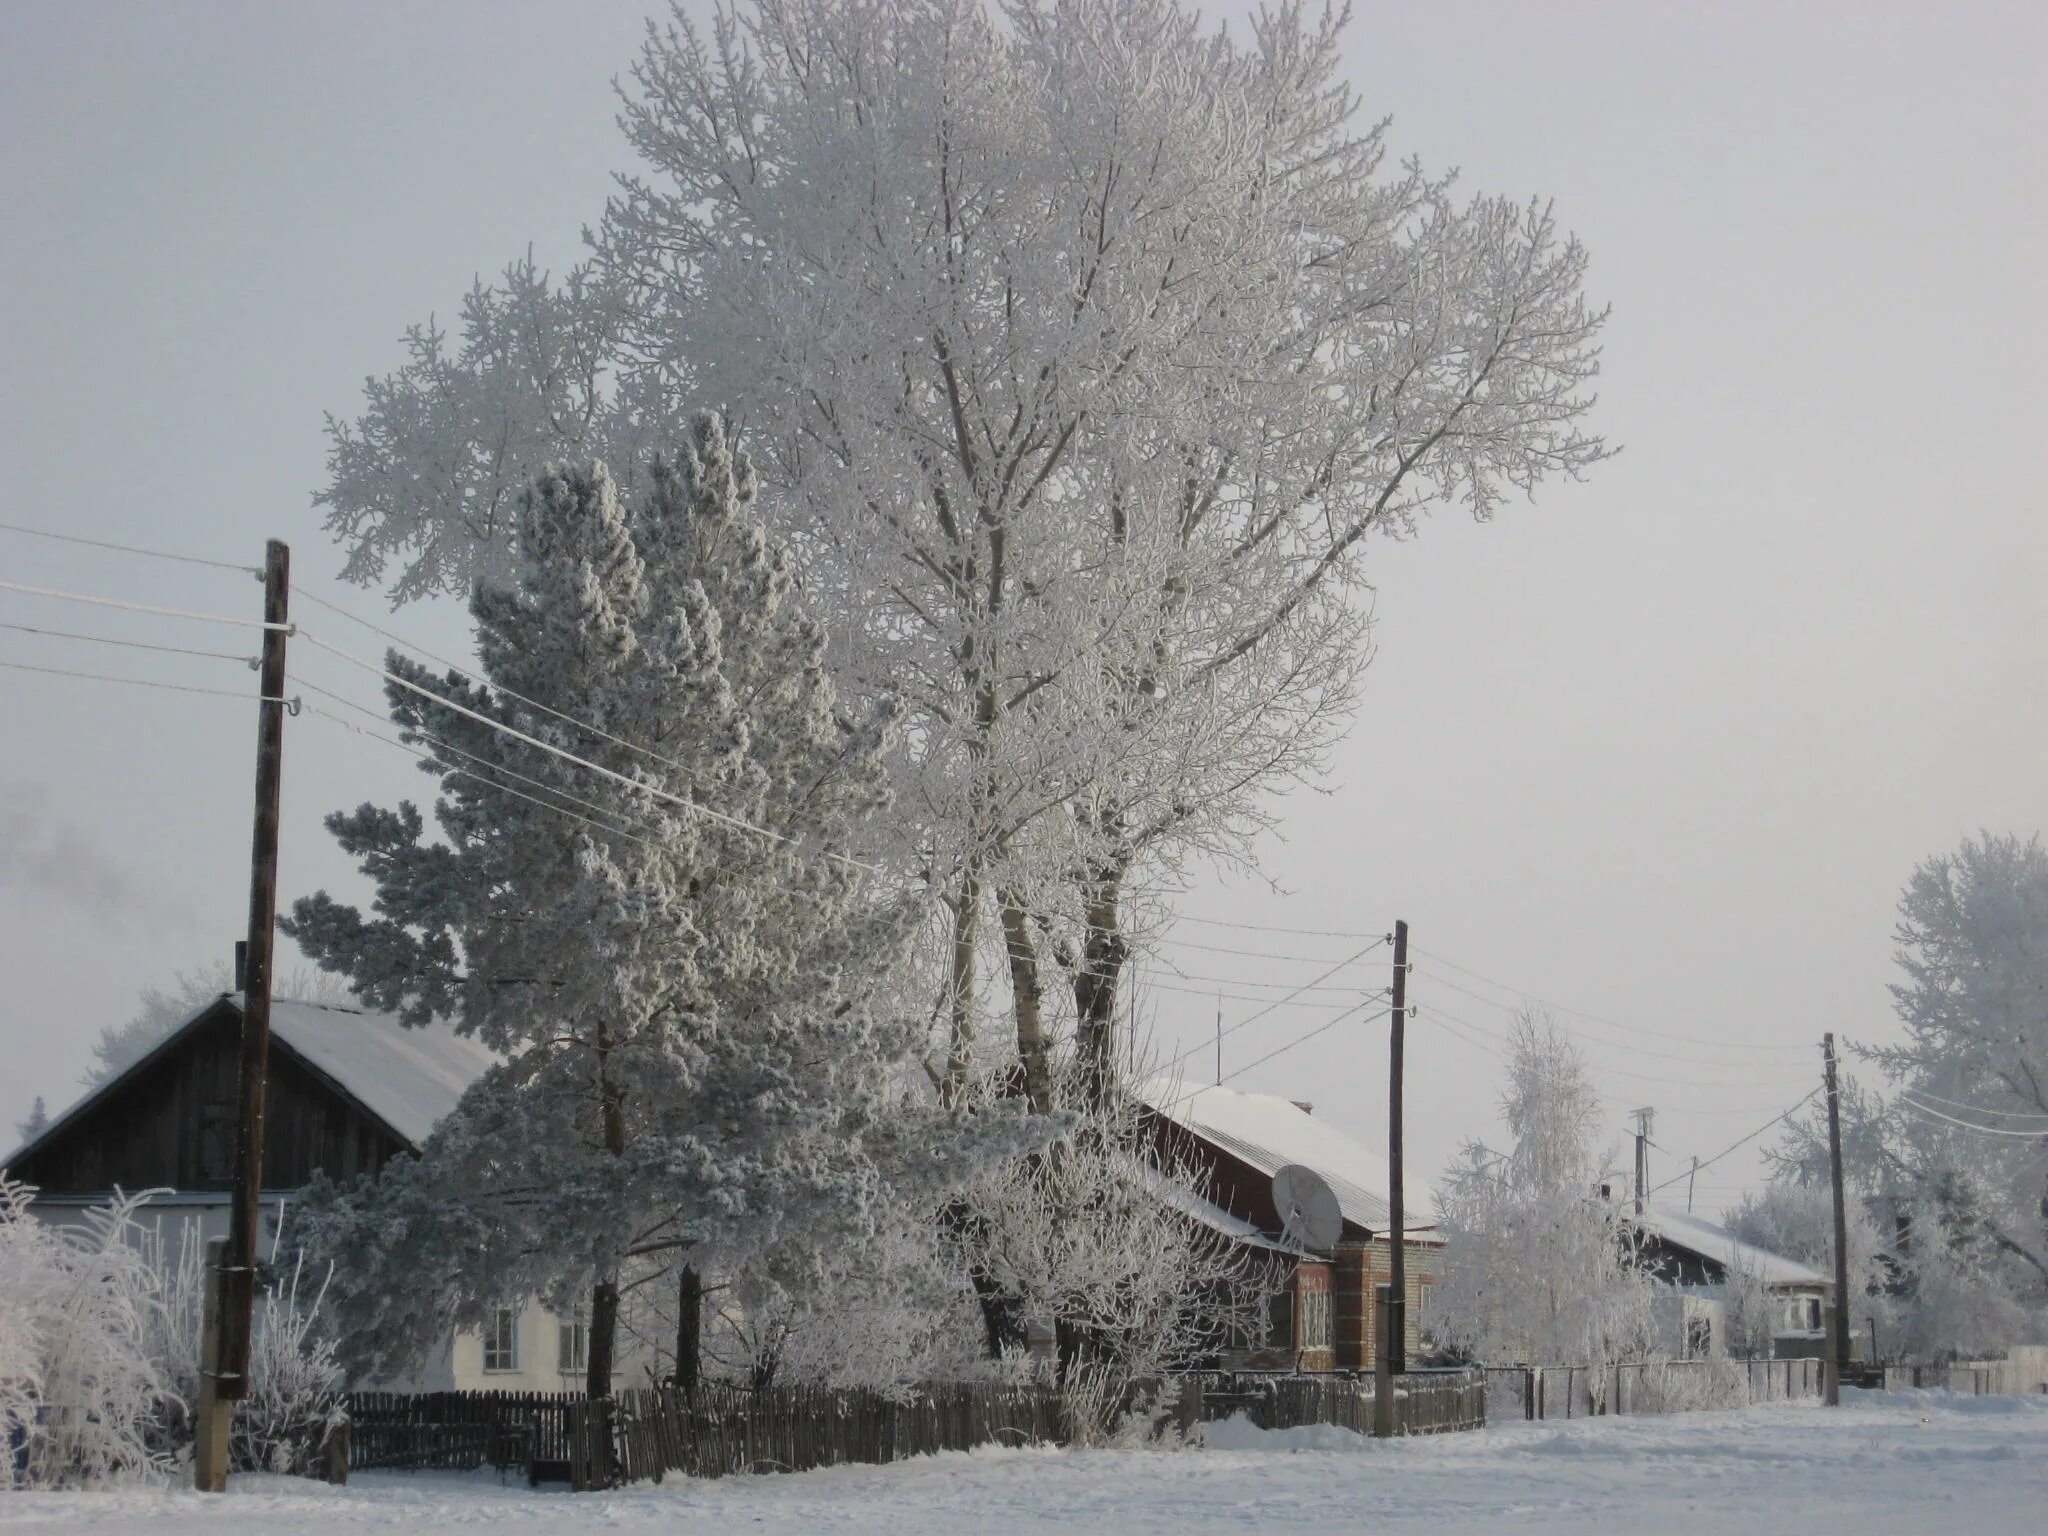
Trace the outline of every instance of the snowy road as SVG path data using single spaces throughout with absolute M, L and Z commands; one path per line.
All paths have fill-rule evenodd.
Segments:
M 316 1536 L 471 1529 L 570 1536 L 587 1531 L 754 1531 L 766 1536 L 947 1536 L 975 1532 L 1194 1536 L 1284 1531 L 1570 1536 L 1793 1531 L 1868 1536 L 1996 1536 L 2048 1531 L 2048 1400 L 1897 1398 L 1863 1397 L 1837 1414 L 1809 1405 L 1776 1405 L 1742 1412 L 1515 1426 L 1378 1447 L 1331 1430 L 1307 1433 L 1340 1449 L 1288 1449 L 1274 1437 L 1260 1448 L 1173 1453 L 989 1451 L 887 1467 L 640 1488 L 609 1495 L 532 1494 L 489 1478 L 371 1475 L 342 1490 L 275 1479 L 242 1479 L 224 1503 L 164 1489 L 80 1495 L 0 1495 L 0 1530 L 38 1532 L 219 1536 L 221 1532 Z

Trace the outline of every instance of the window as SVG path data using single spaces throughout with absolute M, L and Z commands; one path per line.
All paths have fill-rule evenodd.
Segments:
M 1303 1290 L 1300 1295 L 1300 1327 L 1296 1345 L 1301 1350 L 1322 1350 L 1332 1346 L 1332 1294 L 1327 1290 Z
M 579 1375 L 587 1369 L 587 1331 L 583 1314 L 579 1311 L 573 1318 L 561 1321 L 558 1326 L 558 1373 L 565 1375 Z
M 221 1101 L 204 1104 L 201 1109 L 198 1153 L 198 1178 L 203 1182 L 214 1183 L 232 1180 L 234 1176 L 238 1111 L 237 1104 Z
M 1434 1283 L 1430 1281 L 1418 1281 L 1416 1288 L 1417 1303 L 1416 1308 L 1418 1318 L 1427 1318 L 1430 1314 L 1434 1288 Z
M 520 1369 L 518 1342 L 518 1309 L 510 1307 L 500 1307 L 493 1312 L 485 1330 L 483 1346 L 483 1371 L 488 1372 L 513 1372 Z

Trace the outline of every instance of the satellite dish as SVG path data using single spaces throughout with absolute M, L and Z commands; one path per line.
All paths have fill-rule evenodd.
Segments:
M 1318 1252 L 1331 1252 L 1342 1236 L 1343 1217 L 1337 1198 L 1327 1182 L 1315 1171 L 1304 1166 L 1291 1164 L 1282 1167 L 1273 1175 L 1272 1189 L 1275 1206 L 1281 1217 L 1283 1234 L 1305 1248 Z

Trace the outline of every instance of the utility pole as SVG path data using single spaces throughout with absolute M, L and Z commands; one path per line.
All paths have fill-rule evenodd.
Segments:
M 201 1363 L 201 1411 L 207 1456 L 194 1458 L 195 1486 L 202 1491 L 225 1491 L 228 1430 L 233 1402 L 247 1396 L 256 1269 L 258 1259 L 266 1076 L 274 950 L 288 622 L 289 549 L 281 540 L 267 543 L 264 571 L 264 634 L 259 673 L 259 712 L 246 969 L 244 974 L 234 1193 L 230 1209 L 231 1228 L 219 1284 L 220 1308 L 214 1357 Z
M 1646 1107 L 1633 1111 L 1636 1122 L 1634 1137 L 1634 1208 L 1636 1216 L 1641 1217 L 1645 1212 L 1647 1177 L 1647 1155 L 1650 1130 L 1654 1116 L 1654 1109 Z
M 1216 1084 L 1220 1086 L 1223 1079 L 1223 1030 L 1221 997 L 1219 992 L 1216 1001 L 1215 1028 Z
M 1833 1032 L 1826 1033 L 1823 1042 L 1832 1185 L 1835 1304 L 1833 1310 L 1829 1364 L 1826 1374 L 1826 1401 L 1829 1406 L 1839 1406 L 1841 1380 L 1849 1362 L 1849 1305 L 1846 1242 L 1846 1214 L 1835 1043 Z
M 1397 920 L 1394 931 L 1390 1044 L 1389 1157 L 1390 1184 L 1389 1193 L 1389 1311 L 1386 1339 L 1391 1372 L 1405 1372 L 1405 1225 L 1403 1155 L 1403 1089 L 1409 928 L 1405 920 Z
M 1692 1215 L 1694 1204 L 1694 1190 L 1699 1163 L 1698 1155 L 1693 1155 L 1691 1162 L 1691 1168 L 1688 1175 L 1687 1213 Z

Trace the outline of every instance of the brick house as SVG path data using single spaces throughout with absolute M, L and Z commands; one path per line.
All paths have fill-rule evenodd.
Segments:
M 1239 1362 L 1259 1367 L 1313 1371 L 1372 1369 L 1376 1362 L 1375 1287 L 1389 1279 L 1389 1170 L 1383 1157 L 1313 1114 L 1311 1106 L 1276 1096 L 1155 1080 L 1139 1086 L 1155 1136 L 1164 1151 L 1204 1174 L 1203 1202 L 1217 1214 L 1209 1224 L 1282 1256 L 1286 1268 L 1285 1307 L 1273 1317 L 1279 1346 L 1268 1358 Z M 1410 1364 L 1421 1358 L 1432 1285 L 1441 1272 L 1442 1250 L 1429 1201 L 1411 1188 L 1406 1192 L 1404 1257 L 1408 1291 L 1406 1351 Z M 1341 1237 L 1325 1251 L 1312 1251 L 1287 1232 L 1273 1195 L 1273 1174 L 1290 1165 L 1308 1168 L 1322 1177 L 1336 1197 L 1342 1217 Z

